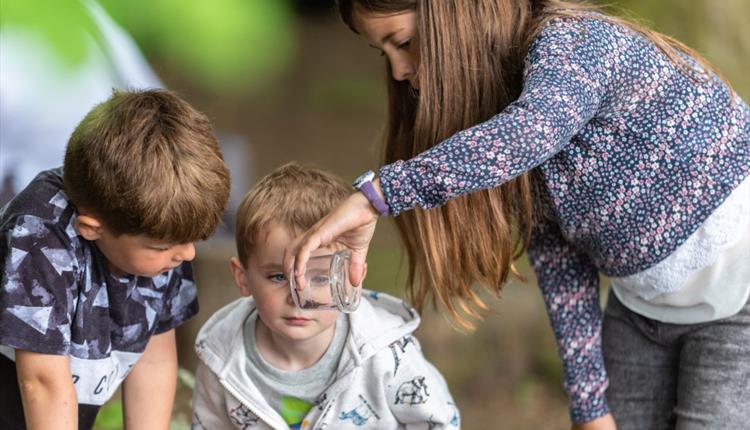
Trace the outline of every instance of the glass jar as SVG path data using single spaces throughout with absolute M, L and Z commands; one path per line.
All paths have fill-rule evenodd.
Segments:
M 347 313 L 355 311 L 359 305 L 361 294 L 361 285 L 353 286 L 348 278 L 351 250 L 346 249 L 330 254 L 310 257 L 307 263 L 303 282 L 298 285 L 293 275 L 289 277 L 289 282 L 292 298 L 296 306 L 302 309 L 319 310 L 337 310 Z

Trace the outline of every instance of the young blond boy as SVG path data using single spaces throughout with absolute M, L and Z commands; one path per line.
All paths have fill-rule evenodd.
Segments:
M 364 291 L 359 309 L 350 315 L 328 310 L 302 310 L 295 307 L 282 264 L 285 248 L 297 234 L 307 229 L 352 192 L 336 177 L 322 171 L 289 163 L 265 177 L 246 195 L 237 213 L 236 232 L 238 256 L 230 261 L 235 284 L 243 297 L 217 311 L 201 329 L 196 342 L 196 350 L 200 359 L 194 396 L 193 427 L 197 429 L 359 429 L 460 428 L 459 415 L 443 378 L 423 356 L 418 341 L 411 335 L 420 322 L 416 311 L 402 301 L 386 294 Z M 322 249 L 314 255 L 332 253 L 334 249 Z
M 92 109 L 74 131 L 67 145 L 63 168 L 42 172 L 0 212 L 0 260 L 4 266 L 0 283 L 0 374 L 5 382 L 0 389 L 0 429 L 90 429 L 98 410 L 122 382 L 125 426 L 130 429 L 168 429 L 175 391 L 177 366 L 174 329 L 198 311 L 190 262 L 196 253 L 192 242 L 208 238 L 218 224 L 229 195 L 229 175 L 207 117 L 167 90 L 115 92 L 110 99 Z

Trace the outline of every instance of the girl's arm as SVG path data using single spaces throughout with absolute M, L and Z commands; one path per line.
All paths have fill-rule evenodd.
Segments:
M 177 376 L 177 361 L 176 346 L 174 330 L 170 330 L 164 333 L 153 336 L 149 341 L 143 354 L 123 383 L 123 400 L 125 429 L 168 429 L 175 396 Z
M 528 254 L 537 276 L 557 342 L 564 369 L 564 384 L 570 398 L 570 408 L 571 418 L 574 423 L 584 423 L 606 415 L 609 409 L 605 396 L 608 380 L 604 366 L 601 345 L 602 314 L 599 302 L 599 273 L 584 252 L 576 249 L 564 239 L 555 221 L 538 224 L 532 234 L 528 249 Z
M 380 169 L 381 185 L 391 212 L 395 215 L 418 206 L 426 209 L 441 206 L 452 198 L 480 190 L 496 187 L 538 166 L 558 153 L 601 109 L 602 102 L 610 91 L 613 71 L 620 60 L 616 57 L 620 52 L 612 49 L 614 36 L 594 20 L 561 19 L 553 22 L 543 30 L 529 51 L 524 76 L 524 88 L 521 97 L 491 119 L 460 132 L 409 160 L 397 161 Z
M 28 429 L 50 429 L 73 430 L 78 428 L 78 409 L 77 398 L 72 378 L 68 356 L 43 354 L 18 349 L 15 356 L 18 381 L 23 405 L 26 425 Z
M 619 50 L 612 50 L 612 45 L 620 42 L 593 20 L 564 19 L 552 23 L 542 32 L 529 52 L 522 96 L 502 112 L 485 122 L 460 132 L 411 159 L 384 166 L 379 171 L 379 180 L 374 182 L 376 190 L 383 195 L 393 217 L 418 205 L 426 209 L 442 205 L 452 198 L 483 189 L 495 187 L 539 165 L 559 152 L 597 113 L 612 84 L 611 77 L 618 61 Z M 354 193 L 286 249 L 283 267 L 294 270 L 300 282 L 310 253 L 319 247 L 338 241 L 354 250 L 350 267 L 352 281 L 361 280 L 366 255 L 378 215 L 361 193 Z

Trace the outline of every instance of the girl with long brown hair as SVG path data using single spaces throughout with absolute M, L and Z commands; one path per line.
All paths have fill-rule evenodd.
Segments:
M 750 374 L 750 271 L 746 262 L 750 255 L 750 178 L 750 109 L 702 57 L 674 39 L 601 12 L 588 3 L 557 0 L 339 0 L 339 9 L 345 22 L 385 56 L 389 77 L 389 112 L 385 138 L 385 166 L 356 180 L 358 191 L 288 248 L 285 262 L 300 283 L 310 251 L 336 240 L 354 250 L 350 272 L 353 281 L 362 280 L 366 253 L 379 215 L 394 216 L 409 258 L 408 295 L 419 310 L 431 298 L 466 328 L 487 309 L 477 288 L 496 294 L 514 270 L 513 261 L 526 251 L 534 267 L 558 343 L 571 403 L 571 420 L 580 429 L 620 429 L 681 428 L 739 428 L 746 424 Z M 609 276 L 613 285 L 604 317 L 599 307 L 599 272 Z

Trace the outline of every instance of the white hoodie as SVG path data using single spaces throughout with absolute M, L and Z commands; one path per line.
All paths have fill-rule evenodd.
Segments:
M 349 315 L 349 333 L 337 370 L 336 378 L 320 397 L 303 421 L 301 430 L 392 429 L 460 429 L 459 414 L 442 376 L 424 357 L 417 339 L 411 335 L 421 322 L 417 312 L 403 301 L 386 294 L 364 290 L 359 310 Z M 193 429 L 289 430 L 288 426 L 276 410 L 271 408 L 245 371 L 246 355 L 242 330 L 245 320 L 255 309 L 253 298 L 248 297 L 236 300 L 219 310 L 204 324 L 198 335 L 195 348 L 201 362 L 198 366 L 193 404 Z

